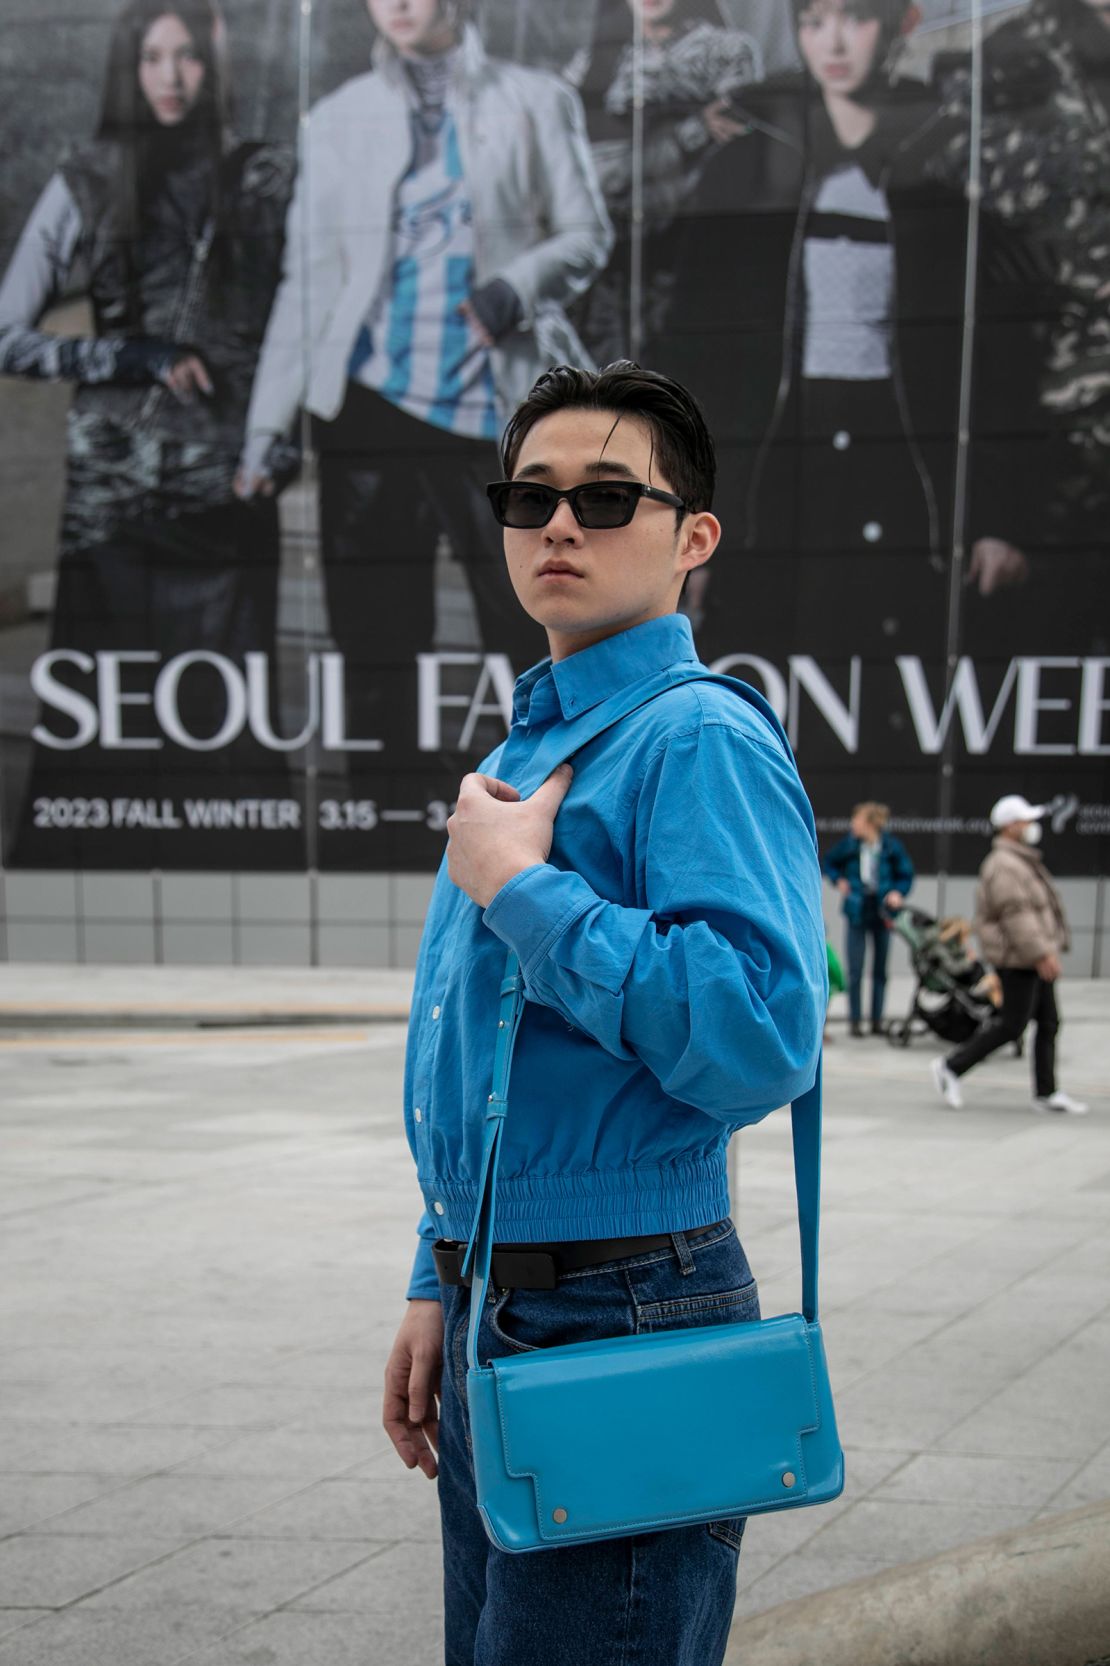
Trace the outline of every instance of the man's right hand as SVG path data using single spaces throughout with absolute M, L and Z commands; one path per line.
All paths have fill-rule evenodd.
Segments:
M 851 889 L 850 881 L 845 878 L 841 878 L 836 883 L 836 887 L 839 893 L 843 895 L 848 895 Z
M 419 1467 L 430 1480 L 437 1476 L 438 1428 L 437 1398 L 441 1384 L 444 1331 L 442 1308 L 438 1300 L 412 1299 L 397 1335 L 386 1366 L 382 1424 L 407 1469 Z
M 1058 956 L 1051 952 L 1042 957 L 1035 965 L 1035 969 L 1039 977 L 1046 982 L 1054 982 L 1061 976 L 1062 968 Z

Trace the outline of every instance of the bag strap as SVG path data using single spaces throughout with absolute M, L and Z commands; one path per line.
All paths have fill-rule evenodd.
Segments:
M 513 1053 L 524 1008 L 524 979 L 516 954 L 508 951 L 501 984 L 491 1093 L 487 1099 L 484 1141 L 476 1205 L 462 1272 L 472 1278 L 467 1348 L 468 1366 L 478 1370 L 477 1337 L 490 1280 L 496 1216 L 496 1188 Z M 814 1085 L 791 1106 L 794 1164 L 802 1258 L 802 1311 L 808 1322 L 816 1322 L 821 1130 L 821 1072 L 819 1063 Z M 793 756 L 780 721 L 764 697 L 744 683 L 690 662 L 657 679 L 631 707 L 608 712 L 584 734 L 576 727 L 568 758 L 597 736 L 672 687 L 691 681 L 705 681 L 725 685 L 756 708 L 777 734 L 789 758 Z
M 489 1287 L 496 1211 L 496 1185 L 508 1096 L 513 1052 L 525 1004 L 523 975 L 515 952 L 508 951 L 501 988 L 492 1090 L 487 1101 L 485 1134 L 478 1200 L 462 1272 L 472 1278 L 467 1350 L 469 1367 L 478 1369 L 477 1334 Z M 818 1319 L 818 1257 L 821 1129 L 821 1064 L 812 1087 L 791 1105 L 792 1140 L 801 1250 L 803 1316 L 811 1323 Z

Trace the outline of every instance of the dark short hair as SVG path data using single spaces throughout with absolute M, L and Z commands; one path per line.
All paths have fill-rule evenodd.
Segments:
M 502 439 L 501 458 L 504 476 L 511 479 L 525 436 L 539 420 L 561 409 L 590 409 L 637 417 L 651 430 L 654 463 L 691 513 L 711 508 L 716 476 L 715 448 L 702 411 L 695 397 L 677 381 L 627 360 L 618 360 L 596 372 L 561 364 L 543 373 L 509 420 Z
M 878 57 L 879 62 L 901 38 L 907 15 L 914 5 L 914 0 L 843 0 L 845 11 L 859 18 L 877 20 L 881 27 Z M 799 26 L 802 15 L 813 7 L 820 0 L 791 0 L 795 27 Z
M 907 13 L 914 4 L 914 0 L 844 0 L 844 10 L 861 18 L 878 19 L 886 29 L 894 31 L 901 29 Z M 802 14 L 810 10 L 820 0 L 792 0 L 793 13 L 796 23 Z

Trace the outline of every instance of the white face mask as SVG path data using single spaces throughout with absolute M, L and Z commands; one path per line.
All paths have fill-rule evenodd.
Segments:
M 1042 826 L 1039 821 L 1026 824 L 1022 829 L 1021 836 L 1024 843 L 1033 846 L 1038 845 L 1042 839 Z

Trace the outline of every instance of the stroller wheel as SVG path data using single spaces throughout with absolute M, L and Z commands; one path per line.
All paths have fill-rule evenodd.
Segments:
M 891 1046 L 908 1047 L 911 1037 L 910 1024 L 906 1021 L 894 1021 L 887 1027 L 886 1037 Z

